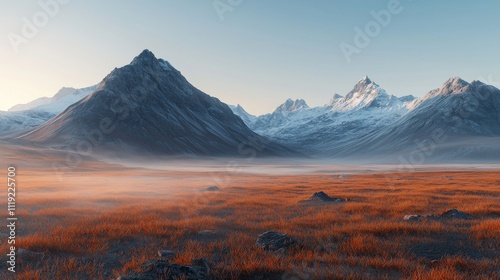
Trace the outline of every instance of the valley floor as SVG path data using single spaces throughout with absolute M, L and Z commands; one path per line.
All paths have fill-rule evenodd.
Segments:
M 190 171 L 186 170 L 157 170 L 103 165 L 92 168 L 82 165 L 78 171 L 66 171 L 61 178 L 50 169 L 23 168 L 18 165 L 18 248 L 30 250 L 19 257 L 15 279 L 113 279 L 133 271 L 140 271 L 142 263 L 157 258 L 157 250 L 174 250 L 177 254 L 173 262 L 188 265 L 193 258 L 207 258 L 211 264 L 210 276 L 216 279 L 498 279 L 500 275 L 500 178 L 498 170 L 424 171 L 407 173 L 389 172 L 359 172 L 335 174 L 326 171 L 297 175 L 271 174 L 250 174 L 233 170 Z M 301 240 L 301 245 L 278 253 L 263 250 L 255 246 L 258 235 L 269 230 L 285 233 Z M 439 214 L 454 208 L 475 216 L 468 220 L 441 220 L 403 221 L 406 214 Z M 320 190 L 334 197 L 348 198 L 344 203 L 298 203 Z M 7 252 L 6 233 L 2 231 L 1 252 Z M 211 192 L 199 190 L 215 184 L 221 191 Z M 14 275 L 2 268 L 0 279 L 8 279 Z M 199 234 L 204 230 L 216 230 L 214 234 Z M 3 253 L 0 261 L 5 264 L 6 258 Z

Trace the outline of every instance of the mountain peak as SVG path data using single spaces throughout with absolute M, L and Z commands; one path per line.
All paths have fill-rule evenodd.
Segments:
M 470 84 L 462 79 L 458 77 L 454 77 L 449 79 L 442 85 L 442 86 L 439 90 L 439 94 L 445 94 L 460 93 L 465 92 Z
M 308 109 L 309 107 L 306 102 L 302 99 L 293 100 L 289 98 L 275 110 L 278 112 L 291 112 L 303 109 Z
M 159 66 L 160 62 L 160 60 L 156 58 L 154 54 L 150 51 L 147 49 L 143 50 L 138 56 L 135 57 L 131 63 L 131 65 L 148 66 Z
M 131 65 L 146 67 L 150 68 L 154 70 L 159 70 L 164 69 L 162 70 L 171 71 L 176 69 L 167 61 L 163 59 L 157 58 L 156 57 L 150 50 L 146 49 L 140 53 L 137 57 L 135 57 L 131 63 Z
M 155 55 L 150 50 L 146 49 L 142 51 L 136 58 L 137 59 L 156 59 Z
M 371 80 L 366 74 L 363 78 L 358 81 L 358 84 L 369 84 L 373 82 Z
M 366 76 L 359 80 L 355 86 L 343 99 L 336 95 L 330 102 L 329 106 L 335 111 L 341 111 L 356 110 L 364 108 L 394 108 L 399 106 L 400 100 L 393 96 L 386 93 L 387 92 L 369 78 Z

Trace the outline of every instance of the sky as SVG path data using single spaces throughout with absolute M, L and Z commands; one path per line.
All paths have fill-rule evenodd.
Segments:
M 366 74 L 389 93 L 398 96 L 409 95 L 422 96 L 430 90 L 440 87 L 448 78 L 458 76 L 468 81 L 479 80 L 500 87 L 500 55 L 499 51 L 500 1 L 492 0 L 475 1 L 347 0 L 343 1 L 317 0 L 270 0 L 161 0 L 141 1 L 119 0 L 55 0 L 21 1 L 0 0 L 0 94 L 0 110 L 6 110 L 16 104 L 25 103 L 44 96 L 52 96 L 62 87 L 86 87 L 98 83 L 113 69 L 127 64 L 144 49 L 149 49 L 158 57 L 167 60 L 185 76 L 196 87 L 228 104 L 241 104 L 248 112 L 258 115 L 271 112 L 288 98 L 305 100 L 311 107 L 327 104 L 335 93 L 345 95 Z

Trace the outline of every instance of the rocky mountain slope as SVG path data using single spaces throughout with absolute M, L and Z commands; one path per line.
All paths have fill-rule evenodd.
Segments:
M 295 154 L 291 150 L 269 141 L 250 130 L 240 118 L 234 114 L 227 105 L 197 89 L 184 78 L 181 73 L 166 61 L 155 57 L 150 51 L 145 50 L 128 65 L 114 70 L 100 83 L 94 92 L 71 106 L 59 115 L 21 137 L 21 139 L 56 147 L 98 151 L 107 151 L 145 154 L 166 155 L 221 156 L 287 156 Z

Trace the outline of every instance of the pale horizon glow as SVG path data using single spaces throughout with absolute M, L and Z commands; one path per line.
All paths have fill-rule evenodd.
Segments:
M 21 34 L 24 18 L 30 19 L 42 9 L 37 1 L 2 1 L 0 12 L 2 18 L 0 48 L 0 90 L 2 94 L 0 109 L 4 111 L 17 104 L 26 103 L 41 97 L 50 97 L 63 87 L 81 88 L 97 84 L 113 69 L 127 64 L 144 49 L 149 49 L 159 58 L 166 59 L 196 87 L 230 105 L 240 104 L 250 113 L 257 115 L 269 113 L 288 98 L 305 100 L 311 107 L 327 104 L 335 93 L 345 95 L 365 74 L 391 94 L 398 96 L 412 94 L 419 97 L 438 87 L 449 78 L 458 76 L 469 82 L 477 79 L 500 88 L 500 57 L 497 51 L 500 40 L 498 36 L 500 2 L 491 0 L 477 2 L 465 1 L 446 2 L 400 0 L 402 12 L 392 16 L 390 23 L 384 27 L 359 54 L 354 54 L 349 64 L 339 47 L 342 42 L 353 44 L 355 26 L 362 28 L 373 19 L 371 12 L 386 9 L 390 0 L 364 1 L 360 0 L 342 1 L 243 1 L 220 19 L 211 1 L 149 1 L 147 6 L 143 2 L 114 0 L 106 1 L 70 1 L 60 5 L 60 10 L 24 44 L 19 45 L 19 52 L 15 53 L 8 34 Z M 40 0 L 46 2 L 57 0 Z

